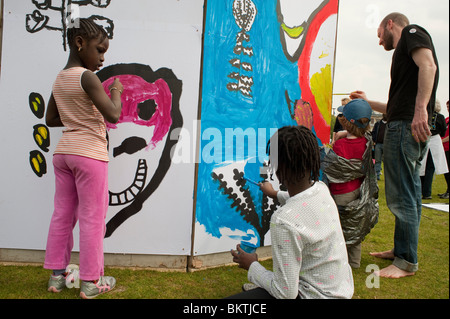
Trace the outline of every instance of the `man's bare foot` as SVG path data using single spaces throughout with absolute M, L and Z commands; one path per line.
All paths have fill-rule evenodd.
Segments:
M 369 253 L 369 255 L 379 258 L 385 259 L 394 260 L 395 256 L 394 255 L 393 248 L 392 250 L 381 252 L 379 252 Z
M 411 276 L 415 274 L 415 272 L 408 272 L 401 269 L 400 269 L 394 265 L 391 265 L 385 268 L 384 268 L 379 271 L 375 271 L 374 274 L 381 277 L 387 278 L 391 278 L 396 279 L 404 277 Z

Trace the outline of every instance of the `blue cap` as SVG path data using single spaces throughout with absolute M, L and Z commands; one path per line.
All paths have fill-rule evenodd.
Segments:
M 350 122 L 360 128 L 366 128 L 369 122 L 364 124 L 357 120 L 365 118 L 370 119 L 372 115 L 372 109 L 367 101 L 362 99 L 354 99 L 346 104 L 342 111 L 344 117 Z

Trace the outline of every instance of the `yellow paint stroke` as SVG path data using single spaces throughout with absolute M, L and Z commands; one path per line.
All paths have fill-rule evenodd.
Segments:
M 36 171 L 36 172 L 40 172 L 40 166 L 37 159 L 36 158 L 32 158 L 32 163 Z
M 32 102 L 32 104 L 34 108 L 35 111 L 37 112 L 41 104 L 41 101 L 39 97 L 35 97 L 35 101 Z
M 301 26 L 295 27 L 290 28 L 283 23 L 282 22 L 281 26 L 283 30 L 287 33 L 290 38 L 296 39 L 301 36 L 304 30 L 305 29 Z
M 40 145 L 42 145 L 43 141 L 42 137 L 38 134 L 36 134 L 35 137 L 36 142 Z
M 315 97 L 316 103 L 324 119 L 329 126 L 331 123 L 331 117 L 332 95 L 332 88 L 331 65 L 327 64 L 324 68 L 321 68 L 320 72 L 314 74 L 311 79 L 311 91 Z
M 327 53 L 322 52 L 322 53 L 319 57 L 319 59 L 321 59 L 329 56 L 329 54 Z
M 41 135 L 43 139 L 47 139 L 48 135 L 48 131 L 47 131 L 46 127 L 42 126 L 38 128 L 38 133 Z

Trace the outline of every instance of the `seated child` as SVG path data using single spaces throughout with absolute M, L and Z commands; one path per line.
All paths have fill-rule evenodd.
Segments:
M 343 115 L 339 120 L 342 126 L 347 133 L 345 137 L 337 140 L 333 146 L 334 155 L 329 153 L 324 161 L 330 163 L 324 167 L 324 172 L 329 181 L 329 188 L 339 210 L 341 218 L 341 222 L 346 240 L 349 262 L 352 268 L 359 268 L 361 257 L 361 242 L 377 220 L 378 212 L 378 206 L 372 195 L 378 196 L 378 187 L 373 188 L 374 192 L 368 196 L 369 187 L 361 187 L 365 179 L 375 179 L 375 174 L 372 159 L 372 141 L 368 133 L 370 127 L 369 123 L 372 113 L 370 105 L 364 100 L 356 99 L 348 103 L 342 110 Z M 377 206 L 369 209 L 364 205 L 360 205 L 363 198 L 371 199 L 371 203 Z M 372 187 L 377 182 L 371 182 Z M 362 223 L 366 218 L 368 223 Z
M 271 216 L 270 228 L 274 272 L 265 269 L 259 262 L 256 254 L 247 254 L 237 244 L 237 250 L 231 252 L 233 259 L 240 267 L 248 270 L 248 279 L 258 287 L 231 297 L 232 299 L 275 298 L 279 299 L 314 298 L 351 298 L 354 290 L 352 272 L 347 260 L 347 253 L 337 208 L 326 185 L 319 181 L 320 167 L 320 157 L 317 139 L 309 129 L 303 126 L 293 126 L 280 128 L 270 140 L 271 147 L 277 144 L 277 152 L 270 151 L 269 157 L 271 171 L 276 173 L 278 179 L 288 190 L 288 196 L 279 196 L 283 205 Z M 278 196 L 267 181 L 259 186 L 269 196 Z

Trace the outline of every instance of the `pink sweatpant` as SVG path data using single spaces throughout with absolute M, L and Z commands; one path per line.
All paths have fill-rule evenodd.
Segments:
M 80 280 L 95 280 L 103 275 L 104 268 L 103 242 L 105 231 L 105 221 L 108 205 L 108 163 L 81 156 L 55 154 L 53 160 L 56 182 L 55 187 L 54 210 L 49 229 L 44 268 L 53 270 L 64 269 L 68 266 L 73 245 L 73 230 L 78 220 L 80 232 L 79 240 L 80 254 Z

